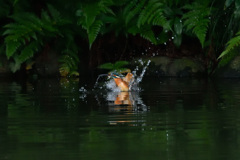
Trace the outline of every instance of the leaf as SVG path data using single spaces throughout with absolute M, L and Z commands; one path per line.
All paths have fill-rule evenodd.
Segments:
M 148 4 L 146 5 L 140 14 L 138 19 L 137 26 L 140 27 L 140 26 L 146 24 L 144 23 L 157 25 L 164 26 L 166 22 L 165 16 L 164 18 L 163 14 L 163 11 L 164 7 L 162 3 L 157 0 L 149 0 Z
M 182 41 L 182 35 L 175 35 L 173 40 L 174 44 L 178 47 L 181 45 Z
M 69 45 L 67 49 L 63 50 L 62 53 L 63 55 L 59 58 L 60 66 L 59 71 L 61 76 L 65 77 L 66 76 L 79 76 L 78 69 L 79 62 L 78 51 L 79 50 L 75 49 L 75 45 L 76 45 L 73 41 L 72 36 L 68 36 L 68 41 Z
M 101 27 L 102 27 L 103 23 L 101 19 L 104 15 L 109 13 L 113 15 L 114 15 L 114 13 L 109 6 L 113 4 L 112 0 L 100 0 L 100 1 L 92 3 L 90 3 L 86 5 L 82 5 L 82 8 L 78 10 L 77 11 L 76 13 L 79 18 L 78 22 L 82 27 L 82 28 L 86 30 L 88 35 L 90 49 L 92 44 L 95 40 L 100 31 Z
M 112 63 L 105 63 L 101 65 L 97 68 L 104 69 L 113 70 L 114 67 Z
M 57 21 L 61 20 L 61 16 L 59 11 L 55 9 L 52 5 L 48 4 L 47 5 L 48 9 L 50 14 L 51 15 L 53 20 L 56 21 Z
M 227 45 L 226 49 L 222 52 L 218 58 L 219 59 L 225 56 L 231 52 L 234 48 L 240 46 L 240 31 L 239 31 L 234 38 L 230 39 L 227 43 Z
M 175 18 L 174 23 L 174 30 L 177 35 L 181 35 L 182 33 L 182 29 L 183 27 L 182 22 L 179 18 Z
M 196 3 L 194 3 L 190 5 L 189 4 L 184 6 L 184 9 L 190 10 L 188 12 L 183 15 L 184 25 L 185 26 L 186 26 L 188 31 L 191 30 L 198 38 L 199 39 L 202 46 L 203 48 L 204 44 L 206 35 L 208 29 L 209 21 L 210 23 L 209 17 L 211 9 L 208 7 L 195 2 Z
M 34 41 L 32 42 L 26 46 L 24 47 L 19 56 L 17 56 L 17 59 L 19 63 L 23 63 L 24 62 L 30 58 L 33 57 L 34 54 L 38 51 L 39 45 L 36 41 Z
M 20 46 L 22 44 L 18 41 L 7 41 L 6 44 L 6 54 L 8 59 L 13 56 L 13 55 L 17 50 Z
M 102 21 L 98 20 L 96 21 L 95 21 L 93 25 L 87 30 L 88 32 L 88 36 L 90 48 L 91 48 L 92 43 L 94 42 L 97 36 L 98 35 L 103 24 Z
M 146 39 L 154 44 L 157 44 L 157 42 L 154 34 L 151 28 L 151 26 L 147 25 L 140 28 L 140 33 L 141 37 L 145 38 Z
M 133 18 L 134 17 L 141 12 L 142 8 L 143 8 L 146 1 L 147 0 L 141 0 L 140 3 L 137 3 L 137 0 L 133 0 L 135 1 L 132 1 L 125 7 L 123 13 L 124 11 L 125 19 L 125 23 L 128 24 Z
M 113 64 L 114 63 L 105 63 L 97 67 L 101 69 L 106 69 L 112 71 L 120 71 L 125 70 L 127 69 L 122 67 L 126 65 L 130 63 L 126 61 L 118 61 Z
M 113 66 L 115 67 L 113 68 L 120 68 L 124 66 L 129 64 L 129 62 L 127 61 L 119 61 L 115 62 Z

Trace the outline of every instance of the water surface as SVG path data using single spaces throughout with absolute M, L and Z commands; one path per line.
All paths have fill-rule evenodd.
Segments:
M 239 104 L 240 100 L 240 83 L 237 79 L 229 80 L 182 79 L 166 78 L 168 79 L 148 78 L 145 77 L 140 85 L 143 91 L 122 96 L 126 98 L 126 104 L 122 105 L 116 105 L 114 98 L 120 96 L 105 92 L 92 90 L 92 84 L 76 80 L 58 79 L 42 79 L 31 82 L 19 82 L 0 80 L 0 159 L 13 160 L 51 160 L 86 159 L 123 160 L 134 159 L 143 160 L 147 159 L 182 160 L 201 160 L 205 159 L 218 160 L 231 160 L 240 159 L 239 149 L 240 137 L 239 122 L 240 112 Z M 129 100 L 136 100 L 134 104 L 128 105 Z

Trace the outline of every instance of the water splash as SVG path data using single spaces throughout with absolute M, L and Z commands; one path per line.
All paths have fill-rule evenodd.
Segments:
M 112 77 L 116 76 L 121 78 L 124 79 L 126 73 L 113 72 L 109 74 L 103 74 L 99 75 L 95 83 L 93 91 L 97 93 L 95 97 L 98 102 L 100 106 L 102 101 L 102 97 L 106 100 L 105 104 L 107 101 L 109 108 L 110 106 L 109 110 L 114 111 L 128 110 L 137 111 L 147 111 L 148 107 L 144 104 L 139 94 L 141 90 L 142 89 L 138 86 L 142 81 L 142 80 L 151 61 L 150 60 L 146 61 L 141 60 L 140 58 L 137 62 L 137 64 L 138 64 L 135 69 L 131 72 L 133 76 L 128 84 L 129 86 L 129 92 L 122 92 L 119 87 L 118 88 L 115 81 Z M 108 80 L 105 79 L 104 82 L 103 82 L 99 80 L 103 77 L 108 77 Z
M 109 75 L 107 74 L 100 74 L 97 79 L 93 88 L 95 89 L 95 87 L 96 89 L 99 83 L 99 79 L 103 77 L 107 77 Z
M 145 74 L 146 70 L 149 65 L 151 61 L 149 59 L 147 62 L 145 66 L 144 65 L 144 61 L 141 59 L 139 59 L 138 62 L 143 66 L 144 66 L 140 75 L 141 76 L 137 76 L 137 74 L 136 74 L 139 69 L 139 68 L 137 65 L 134 71 L 132 72 L 134 76 L 134 78 L 131 82 L 130 80 L 129 87 L 130 91 L 140 91 L 141 89 L 139 86 L 139 84 L 142 80 Z
M 137 62 L 141 65 L 136 67 L 132 72 L 133 77 L 131 79 L 128 85 L 129 89 L 129 91 L 141 91 L 141 87 L 140 89 L 139 84 L 142 80 L 145 74 L 146 70 L 149 65 L 151 61 L 149 60 L 146 62 L 141 59 L 140 58 Z M 105 77 L 111 77 L 111 73 L 109 74 L 103 74 L 99 75 L 96 81 L 94 86 L 94 90 L 97 89 L 101 89 L 106 88 L 104 89 L 109 90 L 115 92 L 120 92 L 120 90 L 116 85 L 115 81 L 112 79 L 106 81 L 103 83 L 105 84 L 99 85 L 100 83 L 99 82 L 100 78 Z M 141 66 L 143 66 L 143 68 L 139 76 L 137 75 L 137 71 L 138 73 L 140 69 L 138 68 Z M 116 74 L 120 77 L 124 77 L 125 76 L 121 73 L 116 72 Z M 112 72 L 113 76 L 115 73 L 115 72 Z

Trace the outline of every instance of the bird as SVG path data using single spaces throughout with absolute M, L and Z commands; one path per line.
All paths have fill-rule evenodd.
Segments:
M 111 76 L 114 80 L 116 84 L 117 87 L 123 92 L 128 92 L 129 90 L 129 86 L 130 82 L 133 80 L 133 74 L 129 72 L 126 76 L 121 78 L 118 74 L 114 73 L 111 74 Z

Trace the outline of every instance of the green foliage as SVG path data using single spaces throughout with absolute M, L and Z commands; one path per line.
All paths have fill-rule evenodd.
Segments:
M 78 66 L 80 62 L 78 56 L 78 49 L 71 36 L 68 37 L 70 38 L 68 42 L 67 47 L 66 49 L 62 51 L 62 54 L 60 58 L 59 57 L 60 66 L 59 71 L 61 76 L 65 77 L 68 76 L 79 76 L 78 67 Z
M 225 6 L 224 6 L 226 17 L 227 15 L 226 21 L 227 21 L 225 25 L 226 30 L 225 31 L 221 31 L 223 36 L 222 41 L 226 43 L 226 47 L 222 53 L 218 56 L 218 59 L 220 59 L 219 65 L 220 67 L 225 65 L 229 63 L 235 56 L 239 55 L 240 37 L 240 32 L 239 30 L 240 24 L 238 23 L 240 19 L 240 5 L 238 1 L 232 0 L 226 0 L 225 2 Z M 234 35 L 235 33 L 235 37 Z
M 134 1 L 128 4 L 125 9 L 124 12 L 126 16 L 126 24 L 127 24 L 134 19 L 135 17 L 136 21 L 131 27 L 130 26 L 128 32 L 134 35 L 138 34 L 142 37 L 146 39 L 155 44 L 158 44 L 159 41 L 157 41 L 156 37 L 152 29 L 152 26 L 162 26 L 163 28 L 167 28 L 169 27 L 165 17 L 164 18 L 163 11 L 164 5 L 160 2 L 156 0 L 151 0 L 147 1 L 143 0 L 141 1 Z
M 209 46 L 214 47 L 214 51 L 215 57 L 221 58 L 221 62 L 227 63 L 230 57 L 236 56 L 235 51 L 239 45 L 239 33 L 240 23 L 238 23 L 240 19 L 240 4 L 238 0 L 223 0 L 219 1 L 201 0 L 196 0 L 192 1 L 188 0 L 170 0 L 166 1 L 152 0 L 129 0 L 115 1 L 111 0 L 71 1 L 67 4 L 63 2 L 55 3 L 51 0 L 47 3 L 54 3 L 54 7 L 43 2 L 39 5 L 40 2 L 31 2 L 27 0 L 20 1 L 16 0 L 11 1 L 3 0 L 0 7 L 0 19 L 3 26 L 0 31 L 3 36 L 7 59 L 12 62 L 11 67 L 13 71 L 17 70 L 22 64 L 36 55 L 36 53 L 41 53 L 42 49 L 49 41 L 64 44 L 57 49 L 60 56 L 60 60 L 61 71 L 70 75 L 72 70 L 75 74 L 76 68 L 79 64 L 78 55 L 81 45 L 76 45 L 74 39 L 76 35 L 80 39 L 88 39 L 90 49 L 98 36 L 103 35 L 108 33 L 127 36 L 130 35 L 138 35 L 156 45 L 166 43 L 171 40 L 177 47 L 181 46 L 183 40 L 187 35 L 199 39 L 205 53 Z M 226 51 L 222 52 L 226 43 L 227 43 Z M 74 43 L 73 47 L 67 43 L 71 42 Z M 40 8 L 37 6 L 47 6 L 47 8 Z M 68 36 L 72 37 L 72 40 L 67 39 Z M 237 37 L 233 37 L 237 32 Z M 74 59 L 74 62 L 70 59 Z
M 224 66 L 225 65 L 237 55 L 239 55 L 240 38 L 240 31 L 235 35 L 237 36 L 231 39 L 227 42 L 227 46 L 225 50 L 222 52 L 218 58 L 219 59 L 221 59 L 220 64 L 220 66 Z
M 231 52 L 234 48 L 239 46 L 240 44 L 240 31 L 235 35 L 237 36 L 231 39 L 231 40 L 227 42 L 227 46 L 225 50 L 222 52 L 218 58 L 218 59 L 223 57 Z
M 204 46 L 204 44 L 208 27 L 210 21 L 209 17 L 211 12 L 211 9 L 210 8 L 199 3 L 195 2 L 190 5 L 185 5 L 184 8 L 185 9 L 189 11 L 183 15 L 184 22 L 184 26 L 186 26 L 188 31 L 190 30 L 197 36 L 200 41 L 202 46 Z
M 63 54 L 59 60 L 60 64 L 60 68 L 59 69 L 61 76 L 79 76 L 78 67 L 79 60 L 77 56 L 76 51 L 69 49 L 67 49 L 63 51 Z
M 140 14 L 138 19 L 137 26 L 140 27 L 142 25 L 146 24 L 157 25 L 165 27 L 167 26 L 167 22 L 165 16 L 163 14 L 164 4 L 157 0 L 149 0 L 147 4 L 143 9 Z
M 5 36 L 6 54 L 8 59 L 13 58 L 16 64 L 12 66 L 12 71 L 16 71 L 22 63 L 31 58 L 40 50 L 47 38 L 51 38 L 61 34 L 58 27 L 67 23 L 67 21 L 61 18 L 60 13 L 52 6 L 48 4 L 48 11 L 43 10 L 41 14 L 41 19 L 34 14 L 25 12 L 15 14 L 9 17 L 14 21 L 4 26 L 6 29 L 3 35 Z
M 77 11 L 77 15 L 79 18 L 78 22 L 87 32 L 90 47 L 98 35 L 102 33 L 114 31 L 118 34 L 119 33 L 127 35 L 130 34 L 136 35 L 138 34 L 142 37 L 150 41 L 155 44 L 159 44 L 152 29 L 152 26 L 159 26 L 170 29 L 168 23 L 163 13 L 164 9 L 164 4 L 156 0 L 139 0 L 127 1 L 120 4 L 107 0 L 100 0 L 99 2 L 91 3 L 86 5 L 82 5 L 82 8 Z M 115 6 L 124 8 L 122 9 L 113 11 L 111 7 Z
M 78 24 L 79 24 L 87 31 L 89 43 L 90 49 L 92 44 L 93 43 L 97 36 L 100 32 L 103 22 L 101 19 L 102 14 L 114 14 L 112 10 L 108 7 L 113 3 L 111 0 L 100 0 L 100 1 L 88 4 L 82 4 L 82 5 L 81 9 L 77 10 L 76 14 L 79 18 L 78 20 Z
M 123 67 L 129 64 L 129 62 L 125 61 L 118 61 L 114 63 L 105 63 L 99 66 L 98 68 L 103 69 L 105 69 L 111 71 L 116 71 L 120 72 L 121 71 L 126 70 L 128 69 Z

